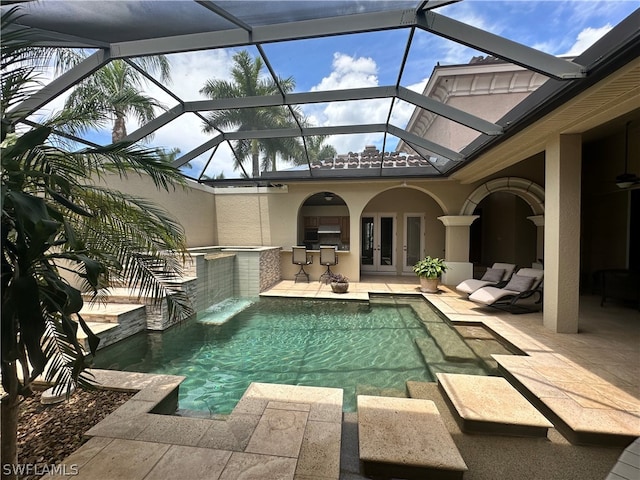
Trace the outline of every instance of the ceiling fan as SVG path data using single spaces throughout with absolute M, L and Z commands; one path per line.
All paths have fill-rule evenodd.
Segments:
M 636 185 L 640 185 L 640 177 L 633 173 L 628 173 L 628 159 L 629 155 L 628 152 L 629 150 L 628 145 L 629 141 L 628 136 L 629 126 L 631 122 L 630 121 L 625 124 L 625 149 L 624 158 L 625 162 L 624 173 L 620 174 L 616 176 L 616 185 L 620 188 L 625 189 L 630 188 Z

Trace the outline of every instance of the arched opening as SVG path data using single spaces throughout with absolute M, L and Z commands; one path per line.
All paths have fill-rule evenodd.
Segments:
M 310 250 L 318 250 L 320 245 L 334 245 L 340 250 L 348 250 L 350 241 L 350 216 L 348 207 L 343 199 L 332 191 L 323 191 L 309 196 L 302 205 L 299 211 L 298 222 L 298 245 L 304 245 Z
M 476 266 L 489 266 L 496 262 L 512 263 L 521 266 L 528 266 L 537 261 L 537 228 L 527 217 L 532 215 L 529 205 L 517 195 L 507 192 L 496 192 L 485 197 L 476 208 L 472 214 L 480 216 L 470 227 L 470 246 L 469 259 Z
M 443 257 L 445 242 L 445 227 L 436 217 L 443 215 L 443 209 L 433 198 L 424 192 L 413 188 L 399 187 L 382 192 L 370 200 L 364 209 L 360 219 L 360 270 L 362 275 L 382 274 L 391 275 L 413 275 L 412 267 L 418 260 L 426 255 Z
M 544 215 L 544 191 L 540 186 L 526 179 L 514 177 L 505 177 L 492 180 L 480 186 L 469 196 L 462 210 L 463 215 L 478 215 L 479 217 L 470 227 L 469 259 L 477 269 L 481 269 L 496 262 L 513 263 L 521 267 L 527 267 L 539 262 L 542 258 L 541 232 L 532 220 Z

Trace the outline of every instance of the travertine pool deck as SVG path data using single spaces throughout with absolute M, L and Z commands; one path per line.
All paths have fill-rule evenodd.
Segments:
M 72 478 L 79 480 L 142 480 L 183 478 L 225 480 L 245 479 L 250 480 L 285 479 L 304 480 L 337 480 L 339 476 L 343 393 L 341 389 L 252 383 L 229 417 L 218 419 L 189 418 L 161 414 L 173 411 L 177 404 L 177 388 L 184 378 L 177 376 L 94 370 L 96 378 L 104 388 L 138 391 L 131 399 L 85 434 L 92 438 L 64 461 L 64 465 L 77 467 L 78 474 Z M 44 478 L 67 478 L 51 475 Z
M 123 380 L 123 373 L 100 371 L 99 379 L 103 386 L 140 392 L 126 404 L 87 433 L 93 437 L 63 463 L 80 465 L 78 479 L 108 479 L 145 480 L 171 478 L 210 478 L 215 480 L 237 478 L 315 480 L 339 478 L 342 393 L 304 387 L 258 384 L 249 389 L 230 417 L 226 419 L 198 419 L 148 413 L 153 410 L 171 412 L 175 391 L 182 377 L 131 373 Z M 497 357 L 506 378 L 526 387 L 548 411 L 539 408 L 554 424 L 559 420 L 574 428 L 597 433 L 595 437 L 584 437 L 587 441 L 640 436 L 640 315 L 636 310 L 615 306 L 599 307 L 597 299 L 584 299 L 585 309 L 581 310 L 579 335 L 557 334 L 543 328 L 541 313 L 518 315 L 478 307 L 445 286 L 436 294 L 426 294 L 426 298 L 453 321 L 465 324 L 481 324 L 527 355 Z M 284 280 L 263 295 L 366 300 L 370 293 L 419 294 L 415 277 L 369 277 L 350 285 L 350 293 L 333 294 L 329 286 L 312 281 L 308 284 Z M 281 435 L 280 446 L 264 440 L 264 432 L 284 427 L 291 434 Z M 167 399 L 156 407 L 160 397 Z M 350 473 L 346 478 L 361 478 Z

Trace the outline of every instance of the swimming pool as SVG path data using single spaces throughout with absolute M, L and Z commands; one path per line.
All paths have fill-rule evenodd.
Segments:
M 479 374 L 491 374 L 490 353 L 476 348 L 448 325 L 436 311 L 422 298 L 384 296 L 367 302 L 317 300 L 282 298 L 258 298 L 239 308 L 237 302 L 231 302 L 231 306 L 202 313 L 195 319 L 162 333 L 144 332 L 99 351 L 93 364 L 97 368 L 180 375 L 187 376 L 180 388 L 179 408 L 219 414 L 229 414 L 251 382 L 259 382 L 344 388 L 344 410 L 354 412 L 356 394 L 404 395 L 406 380 L 433 381 L 437 371 Z M 494 340 L 491 353 L 510 353 Z M 220 323 L 220 316 L 226 309 L 236 313 L 227 321 Z

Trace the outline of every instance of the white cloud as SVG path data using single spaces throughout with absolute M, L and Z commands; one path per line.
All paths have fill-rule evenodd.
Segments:
M 340 89 L 378 86 L 378 69 L 375 61 L 369 57 L 362 57 L 356 58 L 336 51 L 333 56 L 332 71 L 328 76 L 323 78 L 318 85 L 312 87 L 310 91 L 322 91 Z
M 198 92 L 209 79 L 225 80 L 229 80 L 231 76 L 232 57 L 235 52 L 227 50 L 214 50 L 212 51 L 189 52 L 168 56 L 171 63 L 171 73 L 172 81 L 169 87 L 177 96 L 186 101 L 205 99 L 205 97 Z
M 171 83 L 168 88 L 183 101 L 193 101 L 207 99 L 198 92 L 209 79 L 227 80 L 231 79 L 232 56 L 235 52 L 227 50 L 214 50 L 176 54 L 168 56 L 171 66 Z M 150 143 L 155 146 L 161 146 L 169 149 L 174 148 L 179 148 L 182 156 L 216 135 L 202 133 L 202 121 L 193 114 L 183 114 L 178 119 L 157 131 Z M 224 173 L 227 178 L 238 176 L 233 171 L 233 161 L 231 152 L 226 149 L 219 149 L 215 157 L 215 174 Z M 176 101 L 163 92 L 157 87 L 152 85 L 147 89 L 148 93 L 156 98 L 161 99 L 170 108 L 176 105 Z M 192 174 L 198 174 L 210 156 L 209 152 L 191 161 L 194 168 Z
M 575 42 L 563 56 L 576 56 L 581 54 L 612 29 L 612 25 L 608 24 L 602 27 L 598 28 L 587 27 L 579 33 Z
M 305 113 L 313 124 L 319 126 L 353 125 L 386 122 L 390 106 L 390 99 L 375 99 L 346 102 L 335 102 L 326 104 L 304 106 Z M 378 67 L 375 61 L 368 57 L 357 57 L 336 51 L 333 56 L 332 71 L 310 90 L 314 91 L 322 91 L 342 89 L 374 87 L 379 85 L 378 72 Z M 333 145 L 339 153 L 358 152 L 362 151 L 366 145 L 376 144 L 380 147 L 383 139 L 383 133 L 336 135 L 328 139 L 327 143 Z M 396 102 L 392 112 L 391 123 L 402 128 L 406 125 L 414 109 L 413 105 L 402 102 Z M 423 80 L 407 88 L 422 93 L 428 79 Z M 395 146 L 395 141 L 388 141 L 386 147 L 387 151 Z

